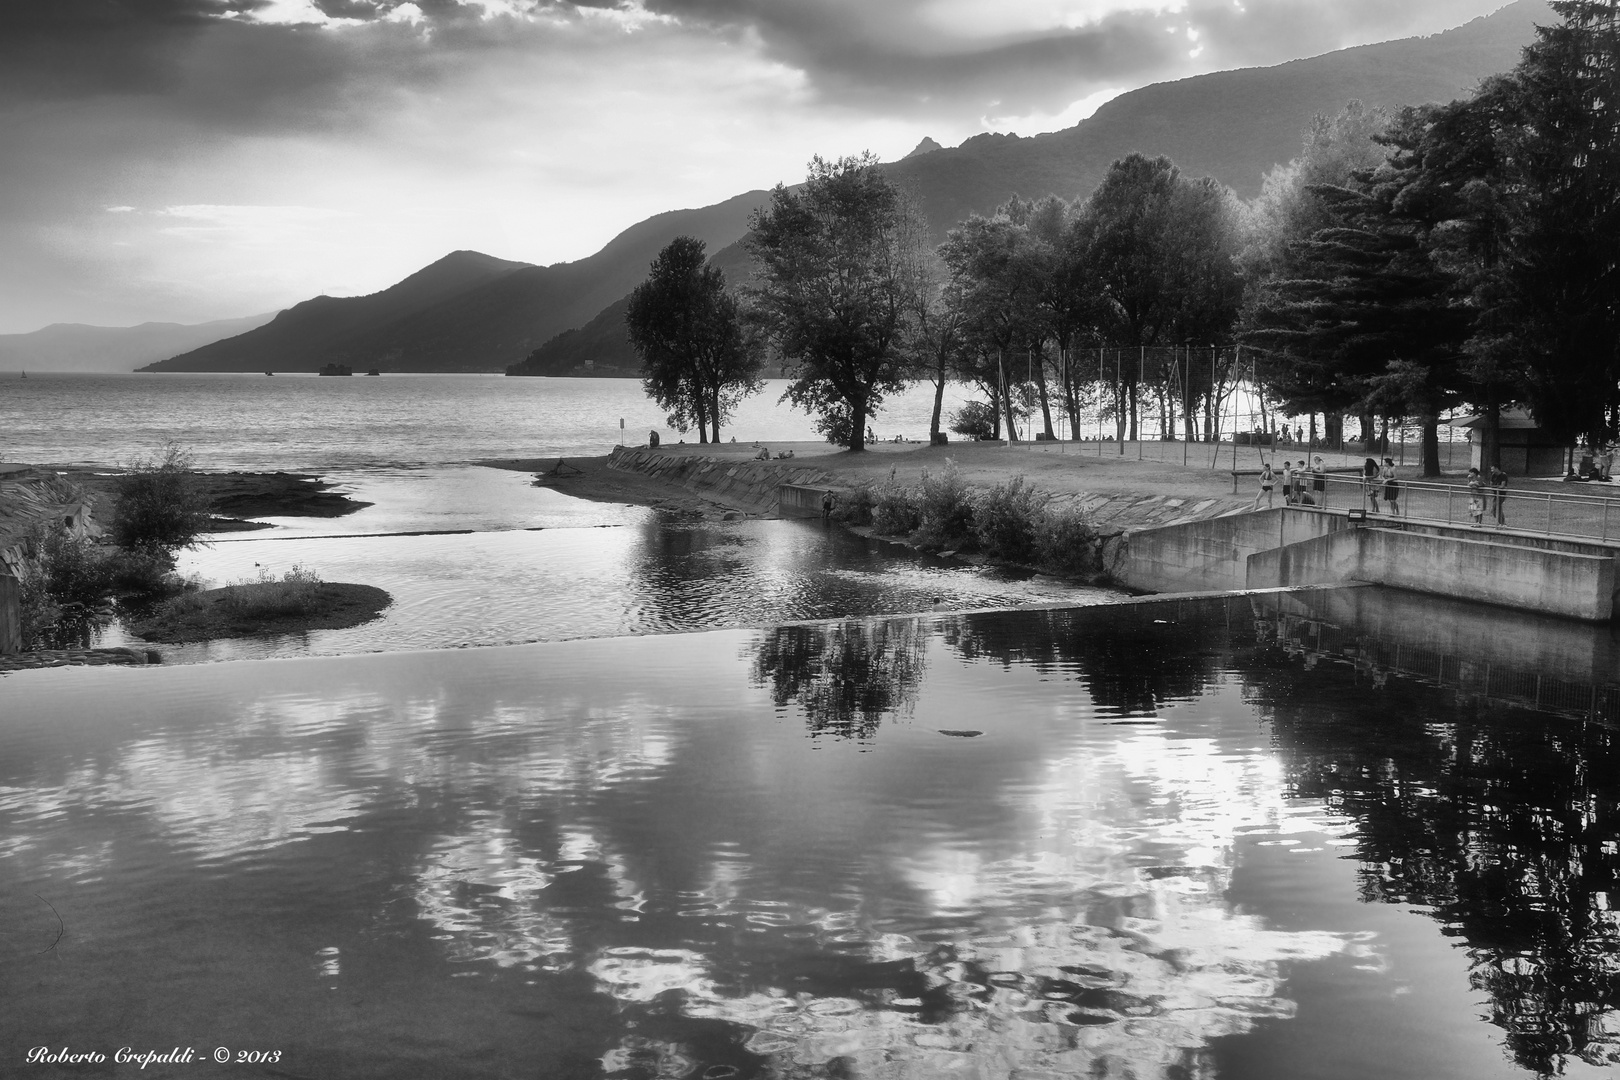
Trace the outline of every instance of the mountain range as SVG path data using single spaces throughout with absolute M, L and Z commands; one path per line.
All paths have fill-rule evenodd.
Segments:
M 195 324 L 149 322 L 129 327 L 112 327 L 59 323 L 29 333 L 0 335 L 0 370 L 8 371 L 120 373 L 225 338 L 243 334 L 273 320 L 275 312 Z
M 917 196 L 937 239 L 969 213 L 988 213 L 1012 195 L 1080 197 L 1091 191 L 1113 161 L 1134 151 L 1168 156 L 1187 174 L 1213 176 L 1245 198 L 1258 193 L 1265 171 L 1297 155 L 1302 133 L 1315 114 L 1334 115 L 1350 100 L 1391 107 L 1463 97 L 1484 77 L 1513 67 L 1536 25 L 1557 21 L 1544 0 L 1520 0 L 1492 14 L 1439 34 L 1356 47 L 1271 67 L 1227 71 L 1149 86 L 1120 95 L 1072 128 L 1031 137 L 984 133 L 948 149 L 926 138 L 910 155 L 883 167 Z M 638 367 L 623 330 L 624 300 L 662 246 L 683 233 L 704 240 L 718 265 L 734 277 L 748 270 L 741 244 L 751 214 L 769 195 L 756 189 L 706 208 L 666 212 L 633 225 L 587 259 L 544 267 L 502 260 L 471 251 L 455 252 L 377 294 L 348 298 L 317 297 L 289 308 L 261 327 L 172 356 L 142 370 L 179 371 L 316 370 L 328 362 L 393 371 L 490 371 L 542 375 L 629 375 Z

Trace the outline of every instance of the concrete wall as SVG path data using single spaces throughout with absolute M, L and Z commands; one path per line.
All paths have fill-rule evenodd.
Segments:
M 1363 529 L 1361 535 L 1360 569 L 1357 579 L 1419 591 L 1592 621 L 1607 621 L 1612 617 L 1616 562 L 1612 556 L 1550 550 L 1539 547 L 1431 535 L 1387 529 Z
M 1312 539 L 1347 527 L 1345 517 L 1306 509 L 1278 507 L 1270 510 L 1238 514 L 1128 533 L 1112 570 L 1127 587 L 1156 592 L 1190 592 L 1248 588 L 1248 558 L 1253 554 Z
M 824 496 L 832 488 L 819 486 L 792 484 L 782 484 L 778 486 L 777 513 L 781 517 L 819 518 L 822 512 L 822 503 Z M 835 497 L 842 492 L 835 492 Z
M 0 574 L 0 655 L 11 655 L 21 652 L 20 599 L 19 581 L 9 574 Z
M 1268 588 L 1358 581 L 1587 621 L 1607 621 L 1612 617 L 1616 574 L 1613 554 L 1599 553 L 1594 546 L 1554 542 L 1546 544 L 1493 542 L 1475 536 L 1458 536 L 1378 528 L 1349 530 L 1249 556 L 1246 588 Z

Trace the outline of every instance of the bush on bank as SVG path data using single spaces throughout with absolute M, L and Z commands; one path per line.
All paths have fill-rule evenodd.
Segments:
M 914 487 L 893 480 L 859 486 L 841 501 L 835 517 L 848 525 L 870 523 L 876 534 L 907 538 L 927 550 L 975 550 L 997 561 L 1032 567 L 1068 577 L 1097 577 L 1103 574 L 1101 539 L 1091 516 L 1071 504 L 1053 506 L 1049 496 L 1029 487 L 1021 475 L 987 490 L 974 490 L 949 461 L 939 476 L 924 475 Z

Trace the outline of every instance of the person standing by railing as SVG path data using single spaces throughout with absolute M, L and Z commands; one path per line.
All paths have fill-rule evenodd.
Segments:
M 1325 505 L 1326 476 L 1323 458 L 1319 455 L 1314 458 L 1312 474 L 1312 487 L 1316 506 L 1321 507 Z
M 1284 461 L 1282 468 L 1282 490 L 1285 506 L 1292 505 L 1294 499 L 1293 495 L 1295 476 L 1291 461 Z
M 1478 468 L 1471 467 L 1468 472 L 1467 484 L 1469 496 L 1469 511 L 1472 527 L 1481 527 L 1485 510 L 1484 489 Z
M 1366 503 L 1370 504 L 1370 511 L 1375 514 L 1379 513 L 1378 498 L 1378 482 L 1379 466 L 1375 459 L 1370 457 L 1365 459 L 1362 471 L 1362 487 Z
M 1380 478 L 1383 484 L 1383 495 L 1391 515 L 1399 517 L 1401 513 L 1398 501 L 1400 486 L 1396 477 L 1394 463 L 1392 457 L 1385 457 L 1380 473 Z
M 1498 463 L 1491 466 L 1489 477 L 1496 525 L 1505 526 L 1505 496 L 1508 476 Z

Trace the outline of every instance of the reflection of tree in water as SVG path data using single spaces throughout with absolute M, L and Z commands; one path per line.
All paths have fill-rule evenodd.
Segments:
M 1318 799 L 1359 821 L 1364 900 L 1430 906 L 1448 933 L 1468 942 L 1474 987 L 1492 995 L 1491 1020 L 1507 1032 L 1507 1045 L 1519 1066 L 1542 1075 L 1560 1074 L 1569 1055 L 1597 1065 L 1620 1063 L 1620 924 L 1611 906 L 1620 891 L 1620 735 L 1606 725 L 1463 701 L 1457 693 L 1407 680 L 1390 680 L 1385 693 L 1369 694 L 1366 678 L 1350 664 L 1323 664 L 1307 673 L 1274 648 L 1261 648 L 1253 666 L 1244 663 L 1247 687 L 1270 714 L 1298 796 Z
M 941 634 L 966 660 L 987 659 L 1006 665 L 1026 663 L 1042 672 L 1063 671 L 1075 673 L 1098 707 L 1124 714 L 1150 714 L 1166 702 L 1195 698 L 1213 681 L 1220 666 L 1219 639 L 1211 637 L 1212 630 L 1226 631 L 1228 605 L 1220 601 L 1203 601 L 1192 604 L 972 614 L 946 619 Z
M 925 652 L 930 630 L 917 618 L 852 622 L 823 626 L 781 626 L 764 633 L 755 650 L 752 676 L 755 682 L 770 689 L 773 701 L 779 707 L 796 700 L 806 714 L 811 732 L 866 739 L 874 736 L 885 715 L 912 710 L 926 665 Z

